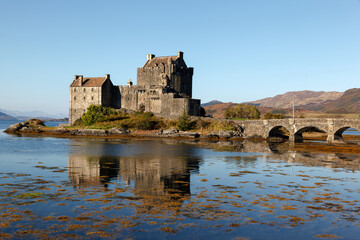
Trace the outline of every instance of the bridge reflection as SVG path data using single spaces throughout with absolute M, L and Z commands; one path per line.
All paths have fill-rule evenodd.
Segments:
M 250 166 L 260 159 L 264 160 L 273 159 L 290 163 L 298 163 L 307 166 L 318 166 L 334 168 L 343 168 L 351 170 L 360 170 L 360 158 L 352 154 L 338 153 L 315 153 L 290 150 L 285 145 L 288 143 L 276 143 L 248 141 L 236 142 L 229 141 L 223 142 L 210 142 L 202 143 L 193 141 L 173 140 L 169 140 L 137 142 L 133 153 L 138 152 L 138 154 L 129 154 L 129 149 L 133 149 L 133 145 L 124 149 L 123 143 L 115 144 L 107 142 L 92 144 L 91 143 L 82 145 L 81 148 L 86 149 L 81 154 L 74 154 L 68 157 L 69 177 L 74 187 L 81 189 L 81 188 L 91 186 L 101 186 L 106 190 L 111 182 L 120 182 L 125 186 L 129 186 L 134 189 L 136 195 L 169 196 L 175 192 L 183 196 L 191 194 L 190 181 L 190 174 L 197 173 L 204 157 L 201 153 L 202 147 L 210 148 L 216 150 L 238 152 L 263 153 L 261 156 L 244 156 L 240 155 L 236 157 L 223 158 L 225 162 L 232 161 L 240 161 L 243 167 Z M 87 148 L 89 152 L 98 153 L 94 156 L 85 155 Z M 73 145 L 74 151 L 76 153 L 77 146 Z M 116 155 L 108 156 L 109 152 Z M 121 152 L 116 152 L 119 148 Z

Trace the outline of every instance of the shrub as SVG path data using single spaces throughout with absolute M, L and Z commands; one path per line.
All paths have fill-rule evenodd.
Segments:
M 155 129 L 156 125 L 158 125 L 159 121 L 153 114 L 149 112 L 142 113 L 138 112 L 140 113 L 135 114 L 134 123 L 134 128 L 142 130 L 151 130 Z
M 117 124 L 120 128 L 129 129 L 150 130 L 152 130 L 160 127 L 160 123 L 161 123 L 160 119 L 159 119 L 151 113 L 147 112 L 143 113 L 141 112 L 132 113 L 129 117 L 118 122 Z
M 215 121 L 211 123 L 209 127 L 212 131 L 231 131 L 236 130 L 234 125 L 232 121 Z
M 230 107 L 225 110 L 224 115 L 225 118 L 231 118 L 250 119 L 259 119 L 260 117 L 260 113 L 256 106 L 248 104 L 238 104 L 238 105 L 234 107 Z
M 113 108 L 101 106 L 102 105 L 90 105 L 87 109 L 87 110 L 81 117 L 81 123 L 87 126 L 95 124 L 95 123 L 104 121 L 108 119 L 111 115 L 115 115 L 117 113 L 116 112 Z
M 283 119 L 286 117 L 282 114 L 276 114 L 268 112 L 264 115 L 264 119 Z
M 197 121 L 192 121 L 188 115 L 184 112 L 184 113 L 178 120 L 177 126 L 178 130 L 185 131 L 190 130 L 195 128 L 196 122 Z
M 196 128 L 199 129 L 207 128 L 210 124 L 210 122 L 202 119 L 200 118 L 198 118 L 196 122 Z

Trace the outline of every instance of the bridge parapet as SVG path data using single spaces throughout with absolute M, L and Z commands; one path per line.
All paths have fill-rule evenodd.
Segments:
M 328 133 L 327 142 L 332 142 L 342 140 L 342 134 L 346 129 L 351 128 L 355 128 L 360 130 L 360 120 L 356 119 L 345 119 L 311 118 L 298 118 L 296 119 L 279 119 L 257 120 L 237 120 L 233 121 L 243 130 L 243 136 L 246 138 L 267 138 L 271 137 L 270 134 L 274 129 L 278 129 L 283 128 L 287 129 L 289 133 L 289 140 L 295 142 L 302 140 L 302 133 L 308 131 L 316 129 Z

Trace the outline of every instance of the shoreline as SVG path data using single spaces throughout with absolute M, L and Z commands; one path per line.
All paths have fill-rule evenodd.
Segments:
M 40 137 L 75 138 L 89 138 L 112 139 L 126 139 L 159 140 L 164 139 L 195 142 L 208 144 L 215 143 L 223 143 L 224 147 L 228 143 L 233 143 L 234 146 L 245 141 L 263 143 L 269 144 L 269 148 L 275 148 L 281 151 L 295 151 L 302 152 L 325 153 L 340 153 L 360 155 L 360 148 L 359 144 L 346 142 L 336 143 L 316 142 L 324 140 L 324 136 L 314 134 L 313 136 L 310 134 L 304 138 L 305 142 L 299 143 L 291 143 L 284 139 L 276 138 L 272 139 L 256 138 L 250 138 L 237 135 L 237 132 L 231 131 L 206 132 L 198 131 L 179 131 L 175 129 L 157 130 L 139 130 L 131 131 L 119 128 L 103 129 L 72 128 L 56 127 L 46 127 L 43 122 L 36 119 L 31 119 L 27 121 L 14 124 L 4 131 L 5 133 L 19 136 Z M 360 136 L 352 136 L 349 140 L 358 140 Z
M 243 142 L 264 143 L 268 144 L 270 148 L 273 147 L 281 151 L 286 151 L 307 152 L 324 154 L 329 153 L 340 153 L 356 155 L 360 155 L 360 146 L 356 144 L 344 143 L 331 144 L 323 142 L 307 142 L 291 144 L 287 141 L 269 141 L 268 139 L 256 138 L 228 137 L 216 137 L 212 135 L 202 135 L 197 132 L 179 132 L 175 134 L 158 134 L 157 131 L 138 131 L 123 133 L 110 133 L 106 130 L 88 129 L 75 129 L 64 132 L 63 129 L 56 128 L 49 130 L 21 131 L 9 131 L 5 130 L 4 132 L 8 134 L 27 137 L 45 137 L 68 138 L 83 138 L 88 139 L 92 138 L 101 139 L 122 139 L 145 140 L 175 140 L 194 143 L 205 144 L 219 144 L 223 143 L 223 145 L 229 147 L 229 143 L 241 143 Z M 314 140 L 312 137 L 306 140 Z M 234 144 L 235 147 L 238 144 Z

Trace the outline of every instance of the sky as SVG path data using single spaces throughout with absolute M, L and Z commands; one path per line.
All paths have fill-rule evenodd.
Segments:
M 225 102 L 245 102 L 273 96 L 290 91 L 310 90 L 317 91 L 343 91 L 360 86 L 360 0 L 226 0 L 220 1 L 184 0 L 180 1 L 94 0 L 63 0 L 59 1 L 43 0 L 0 0 L 0 109 L 24 111 L 39 110 L 54 114 L 61 113 L 68 114 L 69 87 L 75 75 L 83 75 L 87 77 L 100 77 L 109 74 L 114 85 L 125 85 L 130 78 L 136 83 L 136 69 L 145 63 L 147 54 L 154 54 L 158 56 L 168 56 L 177 55 L 177 51 L 183 51 L 185 61 L 189 67 L 194 67 L 193 86 L 193 98 L 201 99 L 203 103 L 216 99 Z

